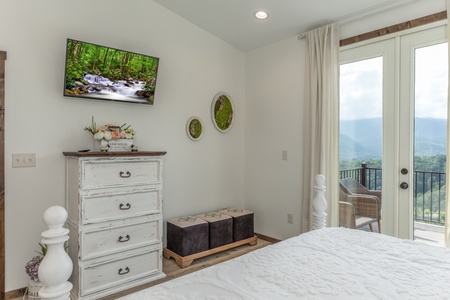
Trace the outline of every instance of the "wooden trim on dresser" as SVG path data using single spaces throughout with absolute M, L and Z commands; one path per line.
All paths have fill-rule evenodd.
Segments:
M 344 39 L 340 41 L 340 47 L 344 46 L 359 42 L 370 39 L 405 30 L 424 25 L 438 21 L 447 19 L 447 11 L 443 11 L 441 12 L 419 18 L 401 23 L 383 28 L 359 35 Z
M 163 156 L 168 152 L 164 151 L 144 151 L 128 152 L 130 151 L 124 152 L 101 152 L 90 151 L 86 152 L 63 152 L 63 155 L 67 156 L 82 157 L 104 157 L 106 156 L 111 157 L 115 157 L 128 156 L 126 157 L 135 156 Z
M 5 171 L 4 164 L 4 140 L 5 126 L 4 122 L 5 104 L 5 64 L 7 53 L 4 51 L 0 51 L 0 299 L 6 299 L 5 282 L 5 198 L 4 194 L 5 188 L 5 182 L 4 175 Z

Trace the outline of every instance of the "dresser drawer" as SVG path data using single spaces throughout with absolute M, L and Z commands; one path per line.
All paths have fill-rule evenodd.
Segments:
M 103 194 L 83 197 L 81 201 L 82 205 L 81 216 L 82 223 L 83 225 L 121 219 L 145 215 L 152 214 L 156 214 L 162 212 L 161 203 L 162 191 L 158 188 L 138 191 L 133 190 L 128 193 Z
M 83 161 L 81 165 L 81 175 L 80 188 L 84 190 L 102 188 L 106 188 L 128 186 L 133 186 L 153 184 L 161 182 L 161 176 L 160 167 L 161 161 L 157 159 L 139 160 L 130 160 L 91 160 Z
M 99 264 L 88 266 L 84 266 L 81 275 L 81 295 L 84 296 L 103 290 L 117 286 L 137 279 L 155 274 L 162 273 L 161 254 L 161 247 L 153 247 L 146 251 L 136 254 L 130 255 L 125 258 L 121 257 Z
M 142 222 L 136 222 L 130 223 L 134 220 L 129 220 L 124 224 L 123 224 L 86 230 L 81 231 L 80 252 L 80 260 L 86 260 L 102 256 L 125 251 L 131 249 L 157 243 L 161 244 L 161 220 L 159 215 L 154 215 L 138 219 Z

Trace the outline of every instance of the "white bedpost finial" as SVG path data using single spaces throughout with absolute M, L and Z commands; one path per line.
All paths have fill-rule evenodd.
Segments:
M 38 275 L 39 279 L 43 285 L 39 292 L 39 296 L 43 299 L 60 300 L 69 300 L 72 285 L 68 280 L 72 272 L 73 265 L 71 260 L 64 248 L 64 244 L 69 238 L 68 234 L 69 230 L 62 227 L 67 219 L 67 212 L 62 206 L 50 206 L 43 215 L 44 223 L 48 226 L 48 230 L 42 232 L 42 243 L 47 244 L 47 252 L 40 265 L 38 271 Z
M 312 229 L 314 230 L 324 228 L 326 225 L 326 216 L 327 202 L 325 198 L 325 190 L 326 192 L 325 183 L 325 177 L 319 173 L 315 178 L 316 185 L 314 186 L 314 190 L 316 194 L 312 204 L 313 206 L 313 225 Z

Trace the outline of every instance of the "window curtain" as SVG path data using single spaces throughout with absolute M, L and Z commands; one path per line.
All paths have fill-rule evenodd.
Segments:
M 450 123 L 448 117 L 450 114 L 450 75 L 449 73 L 448 92 L 448 102 L 447 125 L 447 150 L 446 157 L 447 155 L 446 172 L 446 203 L 445 226 L 445 232 L 444 243 L 445 247 L 450 248 L 450 194 L 449 196 L 450 190 L 449 191 L 450 183 L 450 164 L 449 160 L 450 154 Z M 447 18 L 449 19 L 450 5 L 450 0 L 447 0 Z M 447 36 L 450 37 L 450 20 L 447 21 Z M 450 69 L 450 46 L 448 51 L 449 59 L 449 71 Z
M 326 197 L 327 201 L 327 226 L 338 226 L 338 220 L 339 159 L 339 47 L 340 33 L 338 24 L 331 24 L 306 33 L 305 37 L 307 44 L 307 53 L 305 81 L 304 132 L 304 164 L 303 187 L 302 218 L 301 233 L 312 229 L 312 201 L 314 197 L 314 179 L 317 174 L 321 174 L 325 176 Z

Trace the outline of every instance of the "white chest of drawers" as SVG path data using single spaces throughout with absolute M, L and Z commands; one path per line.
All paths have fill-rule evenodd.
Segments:
M 73 262 L 73 273 L 69 280 L 73 283 L 72 298 L 77 299 L 96 299 L 165 277 L 162 271 L 162 234 L 163 226 L 162 205 L 163 185 L 162 172 L 164 152 L 113 152 L 109 153 L 95 152 L 64 152 L 66 159 L 66 206 L 68 213 L 67 223 L 70 233 L 68 252 Z

